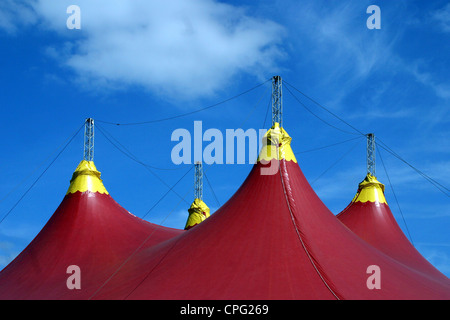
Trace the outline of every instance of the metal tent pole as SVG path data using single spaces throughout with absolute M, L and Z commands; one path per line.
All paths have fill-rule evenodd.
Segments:
M 376 159 L 375 140 L 375 136 L 373 133 L 369 133 L 368 135 L 367 133 L 367 173 L 373 176 L 376 176 Z
M 282 126 L 282 78 L 279 76 L 274 76 L 272 79 L 272 127 L 277 121 L 279 124 L 281 128 Z
M 202 162 L 199 161 L 195 163 L 195 168 L 194 187 L 194 198 L 197 199 L 203 200 L 203 169 Z
M 87 161 L 93 161 L 94 159 L 94 119 L 90 118 L 87 118 L 85 122 L 84 143 L 84 157 L 83 159 Z

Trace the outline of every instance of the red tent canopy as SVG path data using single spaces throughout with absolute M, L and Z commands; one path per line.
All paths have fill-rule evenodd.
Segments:
M 440 280 L 406 266 L 364 241 L 341 223 L 326 207 L 315 193 L 305 178 L 290 147 L 290 136 L 276 124 L 267 134 L 268 139 L 257 162 L 242 185 L 229 201 L 207 220 L 187 231 L 175 230 L 149 224 L 132 216 L 94 185 L 93 191 L 69 193 L 53 217 L 29 247 L 0 274 L 1 298 L 120 299 L 380 299 L 450 299 L 450 282 L 448 278 Z M 80 290 L 70 290 L 66 288 L 67 265 L 80 265 L 82 286 Z M 368 285 L 372 278 L 373 266 L 378 270 L 377 278 L 379 289 Z
M 421 255 L 406 237 L 397 223 L 387 203 L 384 194 L 384 186 L 373 176 L 369 174 L 359 185 L 356 195 L 352 201 L 342 212 L 337 215 L 338 219 L 342 222 L 356 234 L 373 246 L 406 265 L 445 282 L 449 279 L 440 272 L 429 262 Z
M 0 299 L 88 299 L 137 248 L 151 246 L 179 234 L 184 231 L 153 224 L 136 217 L 120 206 L 107 192 L 100 179 L 100 175 L 93 162 L 82 161 L 75 171 L 68 191 L 59 207 L 41 231 L 19 256 L 0 272 Z M 69 290 L 66 284 L 68 277 L 67 268 L 72 265 L 80 267 L 81 290 Z
M 438 281 L 400 263 L 362 240 L 341 223 L 326 207 L 311 188 L 300 169 L 290 147 L 290 138 L 284 130 L 275 125 L 267 134 L 268 144 L 264 146 L 260 158 L 243 184 L 230 200 L 209 218 L 194 228 L 155 246 L 140 251 L 112 277 L 93 298 L 98 299 L 450 299 L 450 282 L 448 278 Z M 368 283 L 373 265 L 378 267 L 381 282 L 380 289 L 370 289 Z

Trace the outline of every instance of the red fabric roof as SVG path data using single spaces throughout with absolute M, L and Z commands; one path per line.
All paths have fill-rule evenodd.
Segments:
M 364 202 L 356 201 L 349 204 L 342 212 L 337 215 L 338 219 L 342 222 L 356 234 L 373 246 L 406 265 L 445 282 L 449 279 L 444 275 L 422 256 L 406 237 L 396 221 L 387 203 L 381 203 L 368 201 Z
M 260 175 L 261 163 L 255 165 L 245 182 L 230 200 L 214 214 L 195 228 L 158 245 L 138 252 L 96 295 L 95 299 L 450 299 L 450 280 L 437 281 L 403 265 L 363 241 L 340 222 L 324 205 L 309 185 L 297 164 L 292 161 L 280 160 L 281 171 L 274 175 Z M 367 268 L 372 265 L 380 266 L 381 273 L 381 289 L 367 289 Z
M 439 279 L 424 274 L 403 264 L 361 239 L 335 217 L 320 200 L 306 180 L 289 148 L 281 147 L 282 160 L 272 160 L 270 164 L 280 169 L 272 175 L 261 175 L 261 169 L 269 165 L 263 160 L 256 164 L 243 184 L 228 202 L 202 223 L 188 231 L 177 230 L 154 225 L 134 217 L 121 207 L 108 195 L 95 192 L 75 192 L 66 196 L 58 209 L 40 233 L 24 251 L 0 273 L 0 299 L 7 299 L 256 299 L 450 299 L 450 282 L 448 278 Z M 65 271 L 69 265 L 78 265 L 81 270 L 81 290 L 70 290 L 65 286 L 68 275 Z M 367 288 L 368 268 L 373 265 L 379 266 L 381 289 Z M 85 170 L 78 174 L 84 179 Z
M 181 233 L 184 231 L 156 225 L 135 217 L 119 205 L 110 195 L 87 191 L 67 194 L 56 211 L 41 231 L 22 253 L 0 272 L 0 299 L 88 299 L 139 246 L 144 243 L 143 247 L 148 247 Z M 66 281 L 70 274 L 65 273 L 69 265 L 78 265 L 81 270 L 81 290 L 68 290 Z M 148 241 L 144 242 L 149 237 Z

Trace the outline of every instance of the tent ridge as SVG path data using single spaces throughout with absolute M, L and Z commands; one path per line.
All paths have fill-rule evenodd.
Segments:
M 327 276 L 320 271 L 320 266 L 317 266 L 318 262 L 313 256 L 311 252 L 309 251 L 307 246 L 303 239 L 303 238 L 295 220 L 294 214 L 293 214 L 290 201 L 293 197 L 287 190 L 291 190 L 291 187 L 289 185 L 286 189 L 286 184 L 289 184 L 289 179 L 285 182 L 284 175 L 288 175 L 286 168 L 287 167 L 280 164 L 284 161 L 279 161 L 279 169 L 281 182 L 287 206 L 289 211 L 290 217 L 292 222 L 298 238 L 311 264 L 326 287 L 337 300 L 342 300 L 342 296 L 338 293 L 328 284 L 329 280 L 327 280 Z

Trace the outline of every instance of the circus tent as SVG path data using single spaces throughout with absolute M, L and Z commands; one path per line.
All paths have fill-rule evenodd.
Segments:
M 113 199 L 104 186 L 93 161 L 82 160 L 76 169 L 66 195 L 57 209 L 44 227 L 31 243 L 4 269 L 0 273 L 0 299 L 88 299 L 135 250 L 151 246 L 177 235 L 184 231 L 152 224 L 133 215 L 123 208 Z M 69 266 L 78 266 L 81 271 L 81 290 L 69 290 L 66 282 L 70 275 L 67 271 Z
M 139 251 L 97 292 L 93 299 L 314 299 L 450 299 L 450 281 L 446 279 L 440 281 L 408 267 L 382 252 L 361 239 L 341 223 L 327 208 L 317 196 L 305 178 L 290 147 L 291 137 L 276 123 L 267 133 L 267 141 L 257 162 L 242 185 L 226 204 L 198 226 L 159 244 Z M 381 288 L 375 289 L 368 285 L 372 265 L 380 270 Z
M 382 249 L 364 240 L 340 221 L 325 205 L 316 194 L 301 171 L 290 145 L 291 138 L 277 122 L 266 134 L 258 160 L 241 186 L 226 203 L 206 220 L 186 231 L 159 226 L 137 218 L 124 209 L 108 194 L 92 161 L 82 161 L 75 171 L 68 192 L 59 207 L 42 230 L 26 249 L 0 273 L 0 299 L 93 299 L 216 300 L 260 299 L 264 300 L 297 299 L 450 299 L 450 279 L 432 275 L 420 268 L 413 268 L 393 254 L 387 254 Z M 68 267 L 76 265 L 81 269 L 81 289 L 68 289 Z M 372 286 L 374 266 L 378 271 L 377 286 Z
M 422 256 L 407 238 L 397 223 L 388 205 L 384 194 L 385 186 L 377 180 L 375 176 L 368 173 L 364 180 L 359 184 L 357 192 L 350 204 L 341 212 L 336 217 L 356 234 L 373 246 L 402 263 L 423 273 L 445 282 L 449 279 L 444 275 Z

